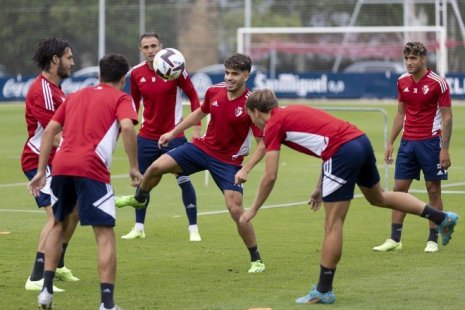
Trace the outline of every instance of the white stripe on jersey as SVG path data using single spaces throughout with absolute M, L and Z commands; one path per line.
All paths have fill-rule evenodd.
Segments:
M 343 185 L 347 183 L 347 181 L 340 178 L 332 174 L 332 160 L 330 157 L 330 159 L 323 163 L 323 169 L 322 191 L 322 196 L 325 197 L 333 193 L 343 186 Z
M 441 89 L 441 93 L 444 93 L 447 89 L 447 84 L 446 80 L 442 77 L 431 71 L 428 75 L 428 77 L 436 81 L 440 84 Z
M 219 82 L 221 83 L 214 84 L 209 87 L 214 87 L 219 88 L 221 87 L 222 88 L 226 87 L 226 83 L 224 82 Z
M 42 80 L 42 87 L 44 99 L 45 107 L 46 110 L 54 111 L 55 109 L 53 102 L 53 99 L 51 90 L 49 82 L 43 79 Z
M 246 156 L 248 155 L 251 148 L 251 138 L 253 135 L 252 127 L 251 129 L 249 126 L 249 131 L 246 138 L 242 144 L 237 154 L 235 154 L 232 156 L 233 160 L 237 159 L 240 156 Z
M 327 148 L 328 144 L 328 138 L 324 136 L 308 133 L 300 132 L 286 131 L 286 137 L 285 141 L 287 141 L 295 143 L 302 147 L 307 149 L 319 156 L 321 156 L 322 152 Z
M 174 124 L 172 125 L 177 126 L 183 119 L 183 115 L 182 96 L 182 90 L 179 86 L 178 88 L 177 86 L 175 103 Z

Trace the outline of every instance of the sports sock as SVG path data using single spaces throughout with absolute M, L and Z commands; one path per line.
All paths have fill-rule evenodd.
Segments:
M 395 241 L 396 242 L 400 242 L 402 232 L 403 224 L 396 224 L 392 223 L 391 226 L 391 239 Z
M 261 260 L 260 254 L 258 248 L 256 244 L 254 247 L 248 248 L 250 255 L 252 263 L 253 262 L 259 260 Z
M 438 225 L 440 225 L 444 219 L 445 219 L 446 215 L 445 213 L 434 208 L 428 205 L 426 205 L 421 215 L 421 217 L 427 218 L 428 219 Z
M 436 243 L 437 243 L 438 239 L 438 230 L 437 232 L 436 228 L 430 228 L 429 230 L 429 234 L 428 241 L 432 241 Z
M 336 269 L 333 269 L 327 268 L 322 265 L 320 265 L 320 274 L 319 281 L 317 286 L 317 290 L 321 293 L 325 293 L 331 290 L 332 289 L 332 285 Z
M 143 230 L 144 232 L 144 223 L 136 222 L 134 228 L 137 230 L 142 232 Z
M 197 225 L 197 214 L 196 199 L 196 195 L 195 190 L 188 176 L 177 176 L 177 182 L 182 191 L 182 198 L 185 208 L 188 219 L 190 225 Z
M 64 267 L 64 260 L 65 254 L 68 244 L 69 243 L 63 243 L 62 246 L 62 252 L 57 268 L 61 268 Z
M 105 308 L 110 309 L 114 307 L 115 306 L 113 298 L 114 286 L 114 284 L 108 283 L 100 283 L 101 291 L 101 302 L 103 303 Z
M 35 258 L 33 270 L 31 274 L 30 279 L 32 281 L 37 281 L 43 278 L 44 270 L 44 253 L 40 252 L 37 252 L 36 254 L 36 258 Z
M 143 202 L 147 201 L 149 194 L 149 192 L 147 191 L 142 190 L 140 187 L 137 187 L 136 192 L 134 198 L 139 202 Z
M 136 209 L 135 211 L 136 215 L 136 223 L 145 223 L 145 219 L 148 205 L 150 201 L 150 195 L 149 193 L 142 190 L 138 187 L 136 191 L 135 198 L 136 200 L 140 202 L 145 201 L 145 207 Z
M 55 274 L 55 272 L 53 271 L 44 271 L 43 278 L 44 276 L 44 285 L 43 287 L 48 290 L 46 291 L 50 294 L 53 294 L 53 281 Z

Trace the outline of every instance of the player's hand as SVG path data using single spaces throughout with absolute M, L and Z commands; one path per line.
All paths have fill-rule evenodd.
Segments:
M 322 197 L 321 190 L 319 189 L 315 189 L 311 195 L 308 203 L 311 207 L 311 210 L 316 211 L 317 211 L 320 209 L 322 202 Z
M 235 175 L 235 179 L 234 183 L 235 185 L 239 185 L 246 182 L 247 181 L 248 173 L 246 172 L 242 169 L 240 169 Z
M 440 162 L 441 168 L 446 170 L 451 166 L 451 162 L 449 153 L 447 149 L 441 149 L 440 154 Z
M 168 146 L 169 143 L 174 137 L 171 131 L 167 133 L 166 133 L 161 136 L 160 137 L 158 141 L 158 147 L 160 148 Z
M 38 172 L 31 180 L 28 184 L 28 188 L 30 193 L 35 197 L 38 197 L 40 193 L 40 191 L 46 184 L 46 176 L 44 173 L 40 173 Z
M 384 154 L 384 161 L 388 164 L 392 164 L 394 161 L 392 156 L 393 152 L 393 146 L 392 144 L 388 144 L 386 147 Z
M 239 222 L 241 226 L 243 226 L 250 222 L 251 219 L 256 215 L 256 211 L 252 208 L 247 210 L 240 216 Z
M 131 169 L 129 173 L 129 174 L 131 181 L 131 186 L 135 187 L 139 186 L 143 176 L 142 175 L 139 171 L 138 169 Z

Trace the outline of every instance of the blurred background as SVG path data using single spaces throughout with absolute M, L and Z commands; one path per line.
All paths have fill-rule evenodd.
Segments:
M 165 47 L 173 47 L 182 51 L 186 58 L 188 70 L 192 73 L 203 73 L 217 81 L 215 74 L 223 75 L 222 61 L 239 49 L 252 57 L 255 71 L 260 73 L 256 87 L 280 83 L 290 77 L 279 74 L 292 74 L 300 78 L 300 74 L 319 72 L 356 74 L 365 73 L 382 73 L 391 81 L 391 73 L 395 76 L 405 71 L 402 61 L 402 45 L 409 40 L 422 40 L 429 50 L 428 61 L 430 67 L 442 74 L 456 74 L 458 92 L 453 93 L 458 96 L 465 81 L 460 74 L 465 73 L 465 28 L 463 20 L 465 13 L 465 0 L 204 0 L 63 0 L 59 1 L 43 0 L 1 0 L 0 37 L 3 46 L 0 55 L 0 79 L 13 78 L 8 87 L 15 83 L 16 88 L 6 93 L 24 93 L 25 76 L 35 76 L 38 72 L 31 59 L 35 46 L 40 39 L 53 35 L 59 36 L 70 41 L 74 49 L 75 61 L 74 75 L 81 84 L 70 86 L 72 90 L 90 84 L 83 79 L 89 77 L 98 78 L 98 59 L 106 53 L 114 52 L 126 55 L 132 67 L 141 61 L 139 50 L 139 35 L 144 32 L 158 32 Z M 262 33 L 237 32 L 244 27 L 269 29 Z M 345 81 L 341 75 L 334 82 L 336 89 L 338 81 Z M 319 80 L 311 83 L 325 83 L 320 74 Z M 209 85 L 200 79 L 195 83 Z M 301 31 L 304 27 L 315 32 Z M 352 32 L 356 28 L 365 30 Z

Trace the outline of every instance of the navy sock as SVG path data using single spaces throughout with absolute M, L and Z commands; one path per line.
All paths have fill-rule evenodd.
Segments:
M 145 201 L 145 207 L 143 208 L 139 208 L 135 210 L 136 214 L 136 223 L 145 223 L 145 219 L 148 205 L 150 201 L 150 195 L 149 193 L 142 190 L 138 187 L 136 191 L 135 198 L 136 200 L 140 202 Z
M 30 280 L 33 281 L 37 281 L 43 278 L 44 270 L 44 253 L 40 252 L 37 252 L 32 273 L 31 272 Z
M 438 210 L 428 205 L 426 205 L 421 215 L 421 217 L 427 218 L 428 219 L 438 225 L 440 225 L 445 218 L 446 217 L 444 212 Z
M 393 224 L 395 223 L 391 224 L 391 239 L 397 242 L 400 242 L 402 232 L 403 224 Z
M 177 176 L 177 182 L 182 191 L 182 198 L 185 208 L 188 219 L 190 225 L 197 225 L 197 214 L 196 199 L 196 195 L 195 190 L 188 176 Z
M 254 246 L 248 249 L 250 254 L 251 259 L 252 263 L 254 261 L 261 260 L 260 254 L 258 249 L 257 245 Z
M 331 269 L 327 268 L 322 265 L 320 265 L 320 274 L 319 281 L 317 286 L 317 290 L 321 293 L 325 293 L 331 290 L 332 289 L 332 285 L 336 269 Z
M 62 246 L 62 253 L 57 267 L 60 268 L 64 267 L 64 259 L 66 251 L 68 245 L 67 243 L 63 243 Z
M 438 239 L 438 230 L 437 232 L 436 228 L 430 228 L 429 230 L 429 234 L 428 241 L 432 241 L 436 243 L 437 243 Z
M 142 190 L 140 187 L 137 187 L 136 192 L 134 196 L 135 199 L 139 202 L 143 202 L 147 201 L 149 194 L 149 192 L 147 191 Z
M 101 293 L 101 301 L 104 305 L 105 308 L 110 309 L 114 307 L 115 306 L 113 298 L 114 286 L 114 284 L 108 283 L 100 283 Z
M 53 271 L 44 271 L 43 278 L 44 276 L 44 288 L 47 289 L 48 293 L 53 294 L 53 281 L 55 274 L 55 272 Z

